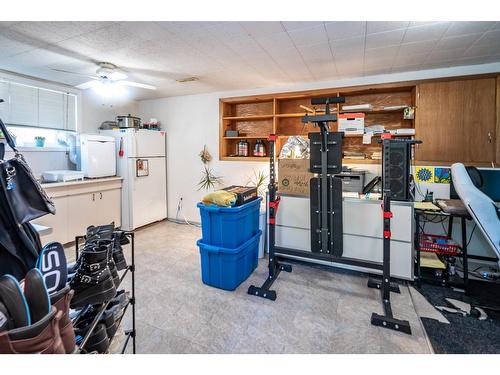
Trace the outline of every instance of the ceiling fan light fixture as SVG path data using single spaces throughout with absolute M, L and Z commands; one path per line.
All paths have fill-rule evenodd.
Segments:
M 128 77 L 128 75 L 123 72 L 119 71 L 113 71 L 109 76 L 110 79 L 114 81 L 127 79 Z

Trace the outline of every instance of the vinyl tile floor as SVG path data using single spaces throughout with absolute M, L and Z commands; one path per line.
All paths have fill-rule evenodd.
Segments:
M 292 273 L 281 273 L 275 286 L 278 296 L 275 302 L 246 294 L 247 289 L 250 284 L 260 285 L 267 276 L 267 259 L 260 260 L 258 269 L 233 292 L 221 290 L 205 285 L 201 281 L 199 252 L 195 241 L 202 236 L 199 228 L 164 221 L 136 231 L 136 295 L 137 353 L 344 353 L 431 353 L 431 349 L 415 309 L 407 286 L 401 286 L 401 294 L 391 294 L 394 315 L 410 322 L 413 334 L 409 335 L 370 325 L 371 312 L 382 313 L 379 290 L 367 288 L 367 275 L 346 271 L 321 269 L 300 264 L 294 265 Z M 130 308 L 124 320 L 124 327 L 130 326 Z M 128 275 L 124 282 L 124 287 L 131 287 Z M 127 351 L 131 351 L 130 342 Z

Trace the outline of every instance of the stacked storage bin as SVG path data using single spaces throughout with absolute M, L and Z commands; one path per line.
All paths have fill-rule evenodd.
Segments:
M 258 262 L 258 250 L 261 233 L 259 229 L 259 211 L 262 197 L 240 206 L 229 208 L 198 203 L 197 207 L 200 209 L 202 228 L 202 239 L 196 242 L 200 249 L 201 260 L 202 280 L 204 284 L 227 290 L 235 290 L 241 283 L 247 279 L 257 266 Z

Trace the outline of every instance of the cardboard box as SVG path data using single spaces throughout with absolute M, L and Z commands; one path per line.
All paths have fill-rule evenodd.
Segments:
M 309 159 L 280 159 L 278 162 L 278 193 L 299 196 L 304 196 L 308 197 L 310 194 L 310 179 L 315 175 L 309 172 L 309 165 L 310 163 Z

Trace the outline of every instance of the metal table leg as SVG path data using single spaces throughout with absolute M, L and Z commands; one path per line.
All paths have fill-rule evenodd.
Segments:
M 416 209 L 415 212 L 415 218 L 416 226 L 414 242 L 415 246 L 416 254 L 416 267 L 417 283 L 417 287 L 421 288 L 421 278 L 420 257 L 420 224 L 419 226 L 420 220 L 420 214 Z
M 466 225 L 466 218 L 462 216 L 461 221 L 461 228 L 462 244 L 463 266 L 463 270 L 464 274 L 463 278 L 464 284 L 464 289 L 467 294 L 468 290 L 468 268 L 467 247 Z

